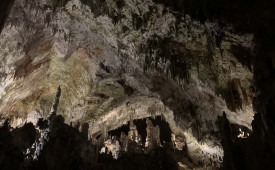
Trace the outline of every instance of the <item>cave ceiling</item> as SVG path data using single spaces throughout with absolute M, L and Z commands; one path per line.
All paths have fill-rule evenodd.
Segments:
M 260 73 L 261 67 L 256 65 L 262 34 L 269 34 L 271 29 L 263 20 L 262 15 L 251 17 L 253 11 L 265 9 L 267 4 L 255 2 L 240 2 L 238 7 L 230 1 L 224 1 L 228 6 L 210 0 L 209 5 L 201 5 L 207 2 L 152 0 L 107 0 L 103 1 L 79 0 L 16 0 L 14 1 L 1 1 L 1 12 L 0 57 L 0 112 L 1 124 L 6 128 L 5 122 L 9 121 L 10 128 L 15 129 L 11 135 L 15 138 L 15 145 L 24 150 L 25 159 L 36 162 L 32 166 L 37 168 L 46 164 L 47 155 L 57 154 L 51 150 L 64 143 L 61 148 L 68 154 L 72 153 L 65 147 L 73 147 L 77 152 L 75 159 L 81 160 L 76 168 L 88 169 L 98 161 L 98 166 L 105 166 L 104 162 L 113 159 L 127 160 L 127 153 L 144 154 L 147 159 L 156 159 L 150 152 L 157 146 L 161 148 L 155 152 L 165 155 L 162 148 L 172 147 L 177 150 L 172 154 L 178 167 L 183 169 L 202 168 L 218 169 L 223 166 L 224 149 L 222 139 L 221 117 L 226 117 L 231 125 L 232 140 L 236 142 L 240 138 L 248 138 L 252 131 L 252 122 L 256 111 L 253 105 L 254 96 L 260 95 L 256 88 L 261 87 L 255 80 L 263 79 Z M 57 166 L 47 164 L 48 168 L 62 168 L 61 164 Z M 22 140 L 22 134 L 30 136 L 28 141 Z M 263 70 L 264 78 L 269 75 L 269 70 Z M 138 155 L 134 161 L 146 159 Z M 40 134 L 35 140 L 33 130 Z M 64 139 L 73 140 L 69 145 Z M 70 167 L 69 163 L 64 163 L 63 167 Z M 84 158 L 82 153 L 90 153 Z M 271 61 L 274 69 L 274 57 Z M 151 164 L 145 161 L 144 166 Z M 262 25 L 260 29 L 254 25 Z M 113 158 L 107 157 L 109 152 Z M 179 156 L 182 151 L 185 156 Z M 69 133 L 64 135 L 63 130 Z M 76 144 L 82 143 L 83 147 Z M 259 32 L 262 28 L 265 32 Z

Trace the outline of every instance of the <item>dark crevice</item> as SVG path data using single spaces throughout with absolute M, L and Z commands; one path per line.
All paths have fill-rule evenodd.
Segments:
M 116 129 L 109 131 L 108 134 L 110 136 L 115 136 L 119 138 L 121 135 L 121 133 L 125 133 L 127 136 L 130 129 L 129 126 L 129 121 L 126 125 L 122 125 L 122 126 Z
M 131 86 L 127 85 L 124 79 L 121 79 L 117 81 L 124 89 L 124 93 L 128 95 L 129 96 L 133 95 L 134 91 L 134 90 Z
M 146 119 L 140 119 L 138 120 L 134 120 L 134 124 L 136 125 L 137 129 L 139 135 L 141 135 L 141 139 L 143 146 L 145 145 L 147 134 L 146 127 L 147 127 L 146 123 Z
M 232 53 L 243 66 L 247 68 L 252 72 L 252 65 L 254 58 L 254 56 L 251 50 L 252 49 L 249 49 L 240 45 L 231 45 L 231 51 Z
M 168 122 L 166 122 L 162 116 L 158 116 L 153 119 L 154 118 L 150 118 L 150 119 L 155 127 L 156 126 L 158 125 L 160 129 L 160 141 L 163 146 L 164 142 L 167 143 L 167 142 L 171 142 L 171 130 Z
M 5 24 L 7 18 L 15 0 L 1 0 L 0 3 L 0 12 L 1 10 L 0 15 L 0 35 Z

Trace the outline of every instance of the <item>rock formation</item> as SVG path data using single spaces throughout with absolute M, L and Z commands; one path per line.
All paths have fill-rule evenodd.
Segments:
M 111 165 L 118 169 L 186 169 L 191 168 L 216 169 L 220 168 L 235 169 L 273 169 L 275 148 L 274 125 L 274 72 L 275 65 L 273 44 L 274 31 L 272 10 L 268 7 L 275 4 L 271 2 L 247 2 L 224 0 L 224 4 L 213 0 L 186 1 L 176 0 L 48 0 L 16 0 L 12 1 L 2 0 L 0 6 L 2 13 L 0 17 L 0 134 L 1 138 L 0 169 L 111 169 Z M 261 161 L 256 161 L 255 153 L 259 153 L 262 157 Z M 249 147 L 258 148 L 250 151 Z M 262 14 L 253 15 L 255 11 Z

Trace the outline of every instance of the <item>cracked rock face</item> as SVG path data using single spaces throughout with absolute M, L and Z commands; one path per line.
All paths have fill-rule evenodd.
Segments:
M 15 128 L 30 122 L 36 124 L 40 118 L 48 118 L 55 98 L 56 90 L 60 85 L 62 91 L 57 111 L 57 115 L 62 115 L 66 123 L 79 128 L 80 131 L 87 131 L 88 139 L 95 140 L 99 134 L 103 134 L 127 124 L 131 117 L 135 120 L 151 117 L 162 116 L 169 125 L 172 133 L 171 139 L 175 142 L 175 148 L 179 150 L 186 150 L 186 155 L 194 167 L 212 167 L 217 168 L 222 165 L 223 151 L 220 142 L 218 121 L 217 116 L 225 112 L 230 122 L 250 129 L 254 113 L 252 106 L 252 99 L 254 95 L 252 77 L 253 66 L 244 59 L 254 55 L 253 34 L 235 34 L 230 26 L 221 27 L 218 23 L 210 22 L 201 23 L 192 19 L 189 15 L 178 14 L 170 8 L 150 0 L 128 1 L 118 1 L 108 0 L 104 2 L 94 1 L 92 5 L 89 1 L 71 0 L 58 7 L 45 0 L 17 0 L 13 5 L 0 35 L 0 118 L 9 118 L 11 126 Z M 108 146 L 114 144 L 118 146 L 118 141 L 106 140 Z M 182 166 L 183 157 L 178 160 Z

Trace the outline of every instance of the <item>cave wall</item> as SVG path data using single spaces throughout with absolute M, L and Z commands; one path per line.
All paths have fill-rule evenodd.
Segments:
M 265 14 L 254 16 L 251 11 L 261 11 L 272 4 L 272 2 L 261 3 L 254 1 L 249 4 L 241 1 L 208 2 L 202 1 L 136 1 L 87 1 L 83 0 L 61 1 L 29 1 L 15 1 L 1 34 L 0 93 L 0 116 L 10 118 L 12 127 L 16 127 L 28 122 L 36 123 L 41 118 L 48 118 L 58 85 L 62 90 L 59 107 L 57 113 L 64 117 L 65 123 L 79 126 L 81 131 L 89 124 L 87 137 L 93 138 L 104 132 L 118 128 L 129 121 L 131 114 L 136 119 L 159 115 L 163 115 L 169 124 L 176 138 L 184 140 L 187 144 L 189 158 L 198 166 L 221 166 L 223 152 L 219 137 L 221 130 L 217 123 L 217 116 L 225 112 L 229 122 L 251 129 L 254 112 L 252 104 L 254 96 L 258 95 L 254 103 L 262 109 L 256 109 L 262 116 L 262 121 L 268 135 L 272 133 L 273 122 L 272 109 L 265 111 L 267 107 L 272 108 L 274 89 L 271 94 L 274 82 L 274 62 L 272 50 L 272 28 L 270 10 L 266 10 Z M 266 139 L 272 141 L 272 135 Z M 253 72 L 255 80 L 253 84 Z

